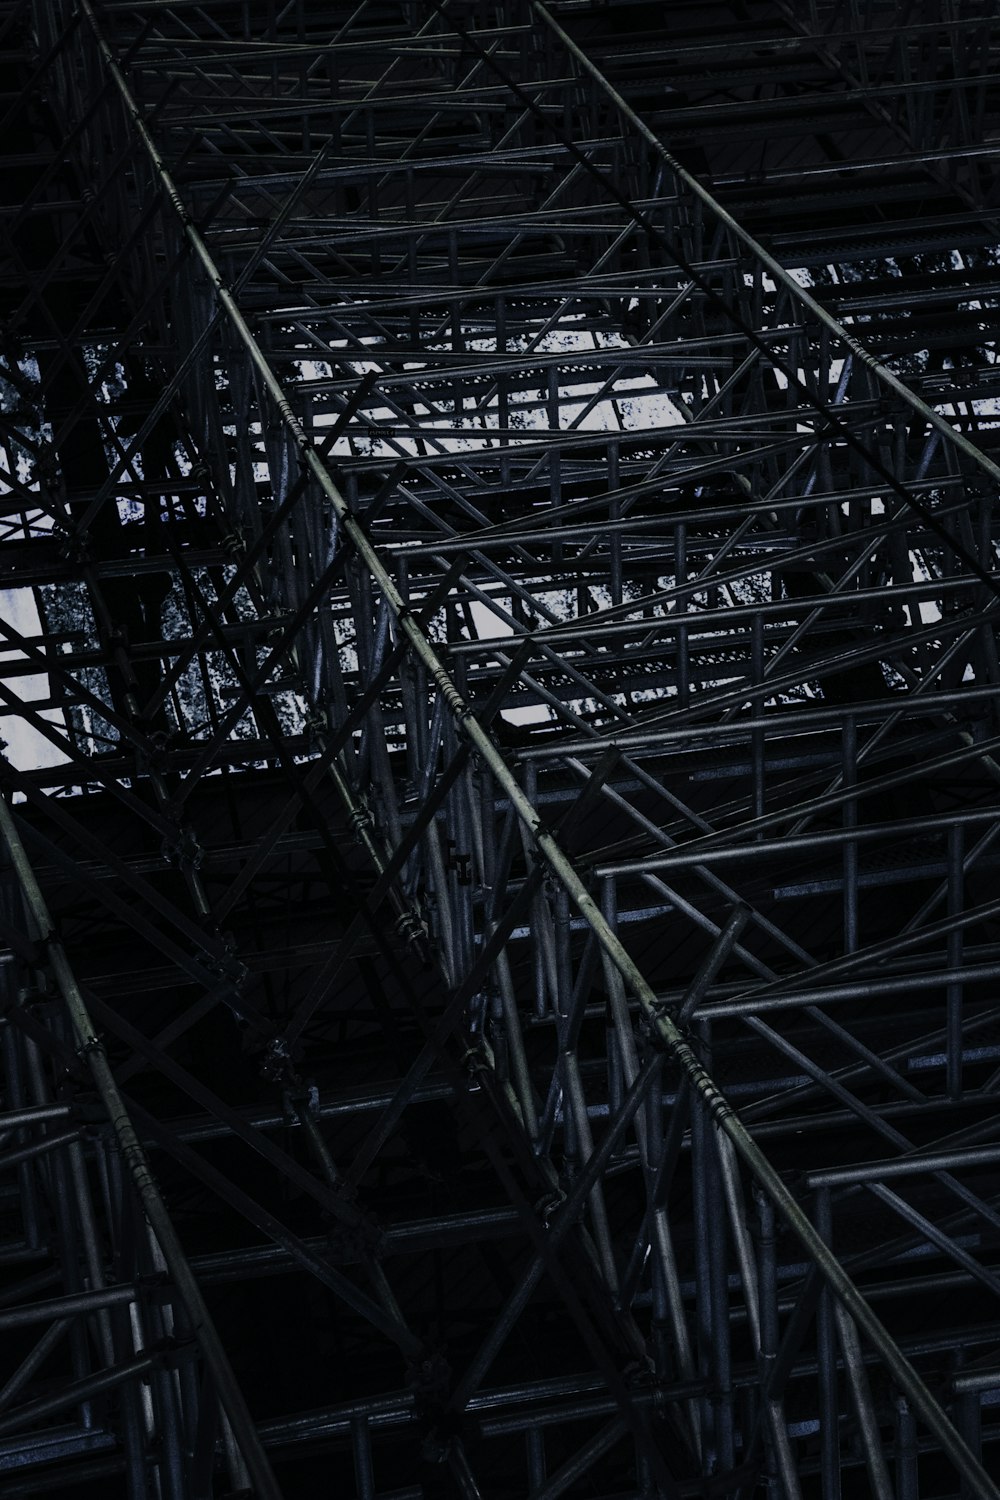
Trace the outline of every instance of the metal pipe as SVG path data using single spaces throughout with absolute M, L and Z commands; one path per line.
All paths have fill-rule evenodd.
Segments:
M 594 1460 L 606 1452 L 626 1434 L 627 1428 L 624 1419 L 618 1416 L 587 1441 L 582 1444 L 574 1455 L 569 1459 L 537 1489 L 531 1493 L 529 1500 L 555 1500 L 566 1492 L 577 1479 L 586 1472 Z
M 845 1370 L 857 1419 L 861 1442 L 874 1500 L 894 1500 L 893 1490 L 883 1452 L 881 1436 L 866 1375 L 856 1328 L 840 1304 L 835 1304 L 837 1332 L 843 1353 Z
M 0 1172 L 7 1168 L 27 1162 L 36 1160 L 52 1151 L 60 1149 L 79 1142 L 81 1135 L 79 1128 L 54 1135 L 41 1137 L 27 1144 L 0 1155 Z
M 0 1113 L 0 1133 L 4 1134 L 33 1124 L 71 1117 L 74 1107 L 68 1104 L 54 1103 Z
M 0 1411 L 4 1410 L 21 1389 L 42 1365 L 70 1327 L 70 1319 L 59 1319 L 48 1328 L 33 1348 L 7 1380 L 0 1391 Z
M 111 1369 L 64 1384 L 54 1394 L 27 1403 L 8 1415 L 0 1417 L 0 1438 L 37 1420 L 115 1388 L 120 1384 L 142 1377 L 158 1366 L 165 1356 L 163 1352 L 155 1352 L 137 1357 Z
M 956 1394 L 967 1394 L 993 1391 L 1000 1389 L 1000 1370 L 995 1368 L 987 1370 L 975 1370 L 962 1372 L 953 1376 L 950 1383 Z
M 840 1168 L 832 1168 L 807 1174 L 805 1181 L 809 1189 L 842 1187 L 939 1171 L 947 1171 L 969 1167 L 990 1165 L 1000 1162 L 1000 1145 L 935 1151 L 917 1149 L 903 1158 L 881 1160 Z
M 138 1293 L 133 1285 L 118 1285 L 94 1291 L 85 1291 L 11 1308 L 0 1312 L 0 1331 L 83 1314 L 87 1314 L 122 1303 L 131 1303 Z

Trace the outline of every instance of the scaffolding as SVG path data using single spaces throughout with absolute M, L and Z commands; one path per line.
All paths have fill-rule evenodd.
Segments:
M 2 179 L 0 766 L 0 1486 L 3 1494 L 164 1500 L 354 1494 L 361 1500 L 1000 1498 L 1000 949 L 1000 734 L 997 572 L 1000 28 L 987 0 L 634 0 L 357 0 L 4 0 Z

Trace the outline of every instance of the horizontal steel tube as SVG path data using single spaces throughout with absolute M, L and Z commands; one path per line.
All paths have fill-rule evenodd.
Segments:
M 50 1120 L 67 1118 L 73 1113 L 73 1106 L 66 1104 L 51 1104 L 27 1107 L 22 1109 L 0 1113 L 0 1133 L 5 1133 L 25 1126 Z
M 787 854 L 825 848 L 837 849 L 846 843 L 873 843 L 887 838 L 934 834 L 952 827 L 963 827 L 995 822 L 998 816 L 996 807 L 951 813 L 934 819 L 916 818 L 858 826 L 827 832 L 818 831 L 753 843 L 725 845 L 714 843 L 706 848 L 682 846 L 663 854 L 597 865 L 594 870 L 598 877 L 603 878 L 753 858 L 759 859 L 772 854 Z
M 71 1294 L 0 1311 L 0 1331 L 71 1316 L 86 1314 L 111 1306 L 134 1302 L 138 1293 L 134 1285 L 120 1285 L 97 1290 Z
M 925 1172 L 943 1171 L 1000 1163 L 1000 1145 L 996 1145 L 915 1154 L 899 1160 L 884 1160 L 825 1170 L 807 1175 L 806 1184 L 811 1189 L 840 1187 L 916 1175 Z
M 951 1381 L 952 1388 L 956 1394 L 968 1394 L 987 1391 L 1000 1390 L 1000 1369 L 974 1371 L 955 1375 Z
M 153 1352 L 138 1356 L 126 1363 L 65 1384 L 52 1394 L 28 1403 L 5 1416 L 0 1416 L 0 1437 L 24 1427 L 36 1420 L 110 1390 L 127 1381 L 140 1378 L 162 1362 L 162 1353 Z

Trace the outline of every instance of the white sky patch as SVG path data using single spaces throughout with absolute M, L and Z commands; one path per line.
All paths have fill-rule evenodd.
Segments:
M 936 601 L 918 601 L 915 605 L 903 604 L 903 611 L 910 626 L 934 624 L 942 619 L 942 612 Z M 920 555 L 911 551 L 909 555 L 914 580 L 918 582 L 931 580 L 933 575 Z
M 474 628 L 479 639 L 488 639 L 511 638 L 515 633 L 513 627 L 480 601 L 471 601 L 470 612 Z M 551 711 L 545 705 L 526 705 L 521 707 L 509 708 L 502 711 L 501 716 L 506 722 L 515 725 L 524 725 L 550 721 Z
M 470 605 L 470 612 L 477 635 L 480 640 L 514 636 L 514 628 L 482 602 L 473 600 Z
M 66 763 L 68 757 L 14 709 L 4 703 L 0 708 L 0 737 L 7 742 L 4 756 L 19 770 L 27 770 Z M 25 653 L 9 646 L 5 637 L 0 637 L 0 667 L 7 689 L 26 704 L 44 700 L 50 696 L 47 674 L 8 675 L 7 670 L 12 662 L 25 660 Z M 4 590 L 0 596 L 1 618 L 22 636 L 37 638 L 42 628 L 31 589 Z M 49 709 L 41 712 L 45 719 L 65 729 L 65 721 L 61 710 Z

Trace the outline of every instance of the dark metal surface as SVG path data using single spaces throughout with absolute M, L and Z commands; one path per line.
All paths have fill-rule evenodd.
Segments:
M 1000 33 L 987 3 L 710 0 L 703 4 L 289 4 L 17 0 L 4 6 L 0 558 L 3 567 L 0 1222 L 0 1461 L 5 1495 L 476 1497 L 994 1497 L 1000 1494 L 1000 1078 L 996 528 Z

